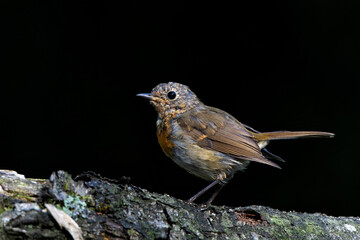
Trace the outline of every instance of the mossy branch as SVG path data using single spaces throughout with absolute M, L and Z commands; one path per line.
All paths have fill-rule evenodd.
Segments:
M 0 170 L 0 239 L 127 239 L 360 239 L 360 218 L 350 217 L 333 217 L 318 213 L 312 214 L 293 212 L 285 212 L 261 206 L 253 206 L 233 208 L 222 206 L 212 206 L 206 210 L 202 210 L 201 206 L 187 203 L 169 196 L 150 192 L 135 186 L 125 183 L 118 183 L 90 174 L 83 175 L 81 180 L 73 180 L 70 175 L 62 171 L 52 174 L 49 180 L 29 179 L 12 171 Z M 52 212 L 65 213 L 71 217 L 70 222 L 74 220 L 75 228 L 79 227 L 82 237 L 77 238 L 67 227 L 61 228 L 59 224 L 63 226 L 49 211 L 49 205 L 57 208 L 51 207 Z

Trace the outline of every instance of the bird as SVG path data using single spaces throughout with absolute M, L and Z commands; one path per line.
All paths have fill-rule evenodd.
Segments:
M 209 207 L 222 188 L 231 180 L 236 172 L 240 171 L 244 171 L 250 162 L 256 162 L 268 165 L 277 168 L 281 168 L 278 164 L 268 159 L 283 161 L 283 159 L 268 151 L 265 147 L 273 140 L 318 137 L 331 138 L 335 135 L 329 132 L 315 131 L 286 131 L 260 132 L 238 121 L 235 117 L 224 111 L 214 107 L 208 106 L 201 102 L 194 92 L 192 92 L 188 86 L 175 82 L 161 83 L 152 89 L 151 93 L 139 93 L 136 96 L 148 99 L 158 113 L 156 124 L 158 142 L 166 156 L 170 158 L 178 165 L 184 169 L 189 173 L 210 182 L 212 182 L 189 199 L 188 202 L 192 203 L 199 197 L 217 184 L 217 188 L 205 204 L 205 208 Z

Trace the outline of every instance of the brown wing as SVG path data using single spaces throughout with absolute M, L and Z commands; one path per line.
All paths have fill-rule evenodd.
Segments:
M 178 116 L 177 120 L 180 126 L 197 142 L 199 146 L 226 154 L 238 159 L 253 161 L 258 162 L 280 168 L 280 167 L 263 156 L 259 147 L 255 141 L 252 134 L 239 122 L 233 117 L 227 113 L 218 109 L 204 106 L 205 107 L 198 107 L 191 110 Z

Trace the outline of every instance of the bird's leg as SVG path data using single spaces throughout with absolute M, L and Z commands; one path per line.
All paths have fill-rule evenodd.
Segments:
M 214 180 L 213 182 L 203 189 L 189 199 L 188 202 L 191 203 L 194 201 L 204 193 L 211 188 L 220 182 L 218 179 Z M 220 190 L 219 189 L 214 197 L 213 196 L 210 198 L 215 198 L 217 194 Z
M 224 186 L 224 184 L 219 184 L 218 188 L 216 190 L 210 198 L 205 204 L 205 209 L 207 209 L 218 194 Z

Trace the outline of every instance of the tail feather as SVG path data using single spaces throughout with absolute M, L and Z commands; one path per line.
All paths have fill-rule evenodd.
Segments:
M 335 134 L 327 132 L 313 131 L 277 131 L 275 132 L 254 133 L 253 134 L 255 139 L 259 141 L 277 140 L 284 139 L 308 138 L 316 137 L 333 138 Z
M 285 162 L 285 160 L 278 156 L 270 152 L 265 148 L 262 148 L 261 150 L 263 154 L 266 158 L 273 159 L 278 161 Z

